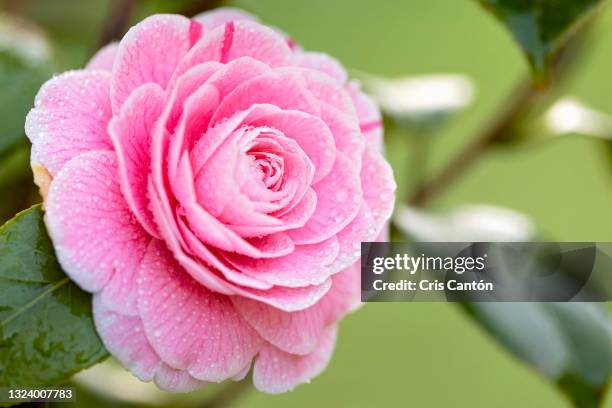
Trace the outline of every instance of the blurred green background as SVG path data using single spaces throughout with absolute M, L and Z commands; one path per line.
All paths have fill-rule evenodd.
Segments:
M 254 407 L 373 406 L 458 407 L 570 407 L 564 396 L 537 374 L 507 354 L 453 304 L 369 304 L 343 321 L 335 354 L 328 369 L 311 383 L 285 395 L 271 396 L 250 391 L 234 405 Z M 268 24 L 275 25 L 287 32 L 307 49 L 330 53 L 351 69 L 387 76 L 451 73 L 466 74 L 474 80 L 476 88 L 475 102 L 433 135 L 428 172 L 435 173 L 506 103 L 509 92 L 528 72 L 528 65 L 506 30 L 471 0 L 243 0 L 224 3 L 251 11 Z M 487 203 L 514 208 L 534 218 L 543 237 L 563 241 L 612 241 L 612 170 L 603 142 L 585 137 L 563 137 L 533 146 L 493 150 L 432 204 L 434 209 L 449 210 L 466 203 Z M 2 6 L 29 16 L 46 30 L 54 41 L 59 71 L 82 66 L 93 51 L 111 0 L 67 1 L 1 1 Z M 587 50 L 558 94 L 576 96 L 597 109 L 612 113 L 612 9 L 608 9 L 598 20 L 587 45 Z M 401 133 L 386 133 L 389 155 L 400 187 L 398 201 L 405 199 L 410 185 L 410 139 Z M 155 11 L 172 11 L 182 2 L 144 0 L 136 19 Z M 612 407 L 612 399 L 608 398 L 607 407 Z

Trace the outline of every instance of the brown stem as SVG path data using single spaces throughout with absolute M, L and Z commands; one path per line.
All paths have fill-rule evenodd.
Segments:
M 105 23 L 98 41 L 97 48 L 99 48 L 109 43 L 114 40 L 119 39 L 124 33 L 129 25 L 131 16 L 138 0 L 113 0 L 111 3 L 112 7 L 108 18 Z
M 186 7 L 179 13 L 189 17 L 190 17 L 219 6 L 222 2 L 222 0 L 194 0 Z
M 537 85 L 528 80 L 524 80 L 516 89 L 510 103 L 494 121 L 488 125 L 480 135 L 466 146 L 442 171 L 429 180 L 424 181 L 408 201 L 409 205 L 420 207 L 428 205 L 431 201 L 448 187 L 460 176 L 464 174 L 491 146 L 508 135 L 524 116 L 534 107 L 535 103 L 546 95 L 545 91 L 550 90 L 550 84 L 551 78 L 557 80 L 565 76 L 577 59 L 577 55 L 581 52 L 588 36 L 588 27 L 583 27 L 582 31 L 560 51 L 553 65 L 550 77 L 546 83 Z
M 246 391 L 251 390 L 251 381 L 249 376 L 241 381 L 233 383 L 225 387 L 204 404 L 201 408 L 214 408 L 227 407 L 244 395 Z
M 23 10 L 27 8 L 28 4 L 28 0 L 7 0 L 4 7 L 9 13 L 15 15 L 22 14 Z

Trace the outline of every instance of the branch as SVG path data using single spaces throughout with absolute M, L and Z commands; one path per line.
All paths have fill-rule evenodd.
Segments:
M 222 0 L 195 0 L 190 3 L 187 7 L 180 11 L 180 14 L 190 17 L 219 6 L 222 2 Z
M 531 80 L 526 79 L 515 90 L 510 102 L 498 117 L 484 129 L 482 133 L 470 143 L 438 174 L 419 186 L 408 202 L 410 206 L 422 207 L 427 206 L 431 200 L 440 194 L 462 175 L 497 142 L 505 138 L 534 106 L 538 102 L 547 95 L 551 88 L 550 83 L 543 84 L 539 87 L 535 86 Z M 562 48 L 554 62 L 551 75 L 557 82 L 566 75 L 577 59 L 577 54 L 581 52 L 588 36 L 588 29 L 584 27 L 579 34 Z
M 439 174 L 420 186 L 408 202 L 413 206 L 424 207 L 429 203 L 431 199 L 443 191 L 475 163 L 480 156 L 494 143 L 508 133 L 530 105 L 532 101 L 538 94 L 530 81 L 526 81 L 516 89 L 512 101 L 499 117 L 484 130 L 482 134 L 466 146 Z

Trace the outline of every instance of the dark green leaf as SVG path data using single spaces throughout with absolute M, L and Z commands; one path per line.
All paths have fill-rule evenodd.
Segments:
M 550 63 L 562 46 L 580 26 L 592 16 L 604 0 L 478 0 L 480 4 L 496 16 L 509 30 L 524 52 L 534 72 L 536 80 L 543 81 L 548 74 Z
M 0 83 L 0 116 L 2 120 L 0 124 L 0 158 L 18 142 L 24 138 L 24 127 L 25 117 L 33 103 L 34 97 L 44 81 L 50 77 L 53 71 L 50 48 L 44 36 L 37 30 L 25 22 L 2 15 L 0 19 Z
M 90 296 L 73 284 L 60 268 L 55 256 L 43 222 L 43 213 L 40 206 L 35 206 L 19 214 L 0 229 L 0 386 L 35 386 L 56 384 L 66 379 L 74 373 L 103 359 L 107 353 L 97 335 L 92 320 Z
M 476 322 L 483 326 L 492 337 L 517 357 L 532 366 L 543 375 L 558 385 L 579 408 L 597 407 L 612 373 L 612 327 L 604 309 L 595 304 L 579 303 L 470 303 L 464 305 Z

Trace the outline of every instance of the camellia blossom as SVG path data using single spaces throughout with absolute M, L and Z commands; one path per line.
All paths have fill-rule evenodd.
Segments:
M 281 32 L 257 23 L 254 17 L 235 9 L 221 9 L 189 19 L 179 15 L 153 15 L 132 28 L 119 43 L 102 48 L 85 69 L 57 75 L 41 88 L 25 125 L 32 144 L 32 167 L 45 202 L 45 220 L 59 260 L 66 273 L 82 288 L 92 293 L 96 328 L 109 352 L 139 378 L 171 391 L 190 391 L 208 382 L 243 379 L 252 368 L 255 387 L 269 393 L 285 392 L 319 374 L 327 366 L 334 347 L 338 321 L 359 304 L 359 242 L 382 239 L 393 207 L 395 184 L 391 168 L 383 158 L 381 118 L 377 107 L 348 79 L 342 65 L 327 55 L 301 51 Z

